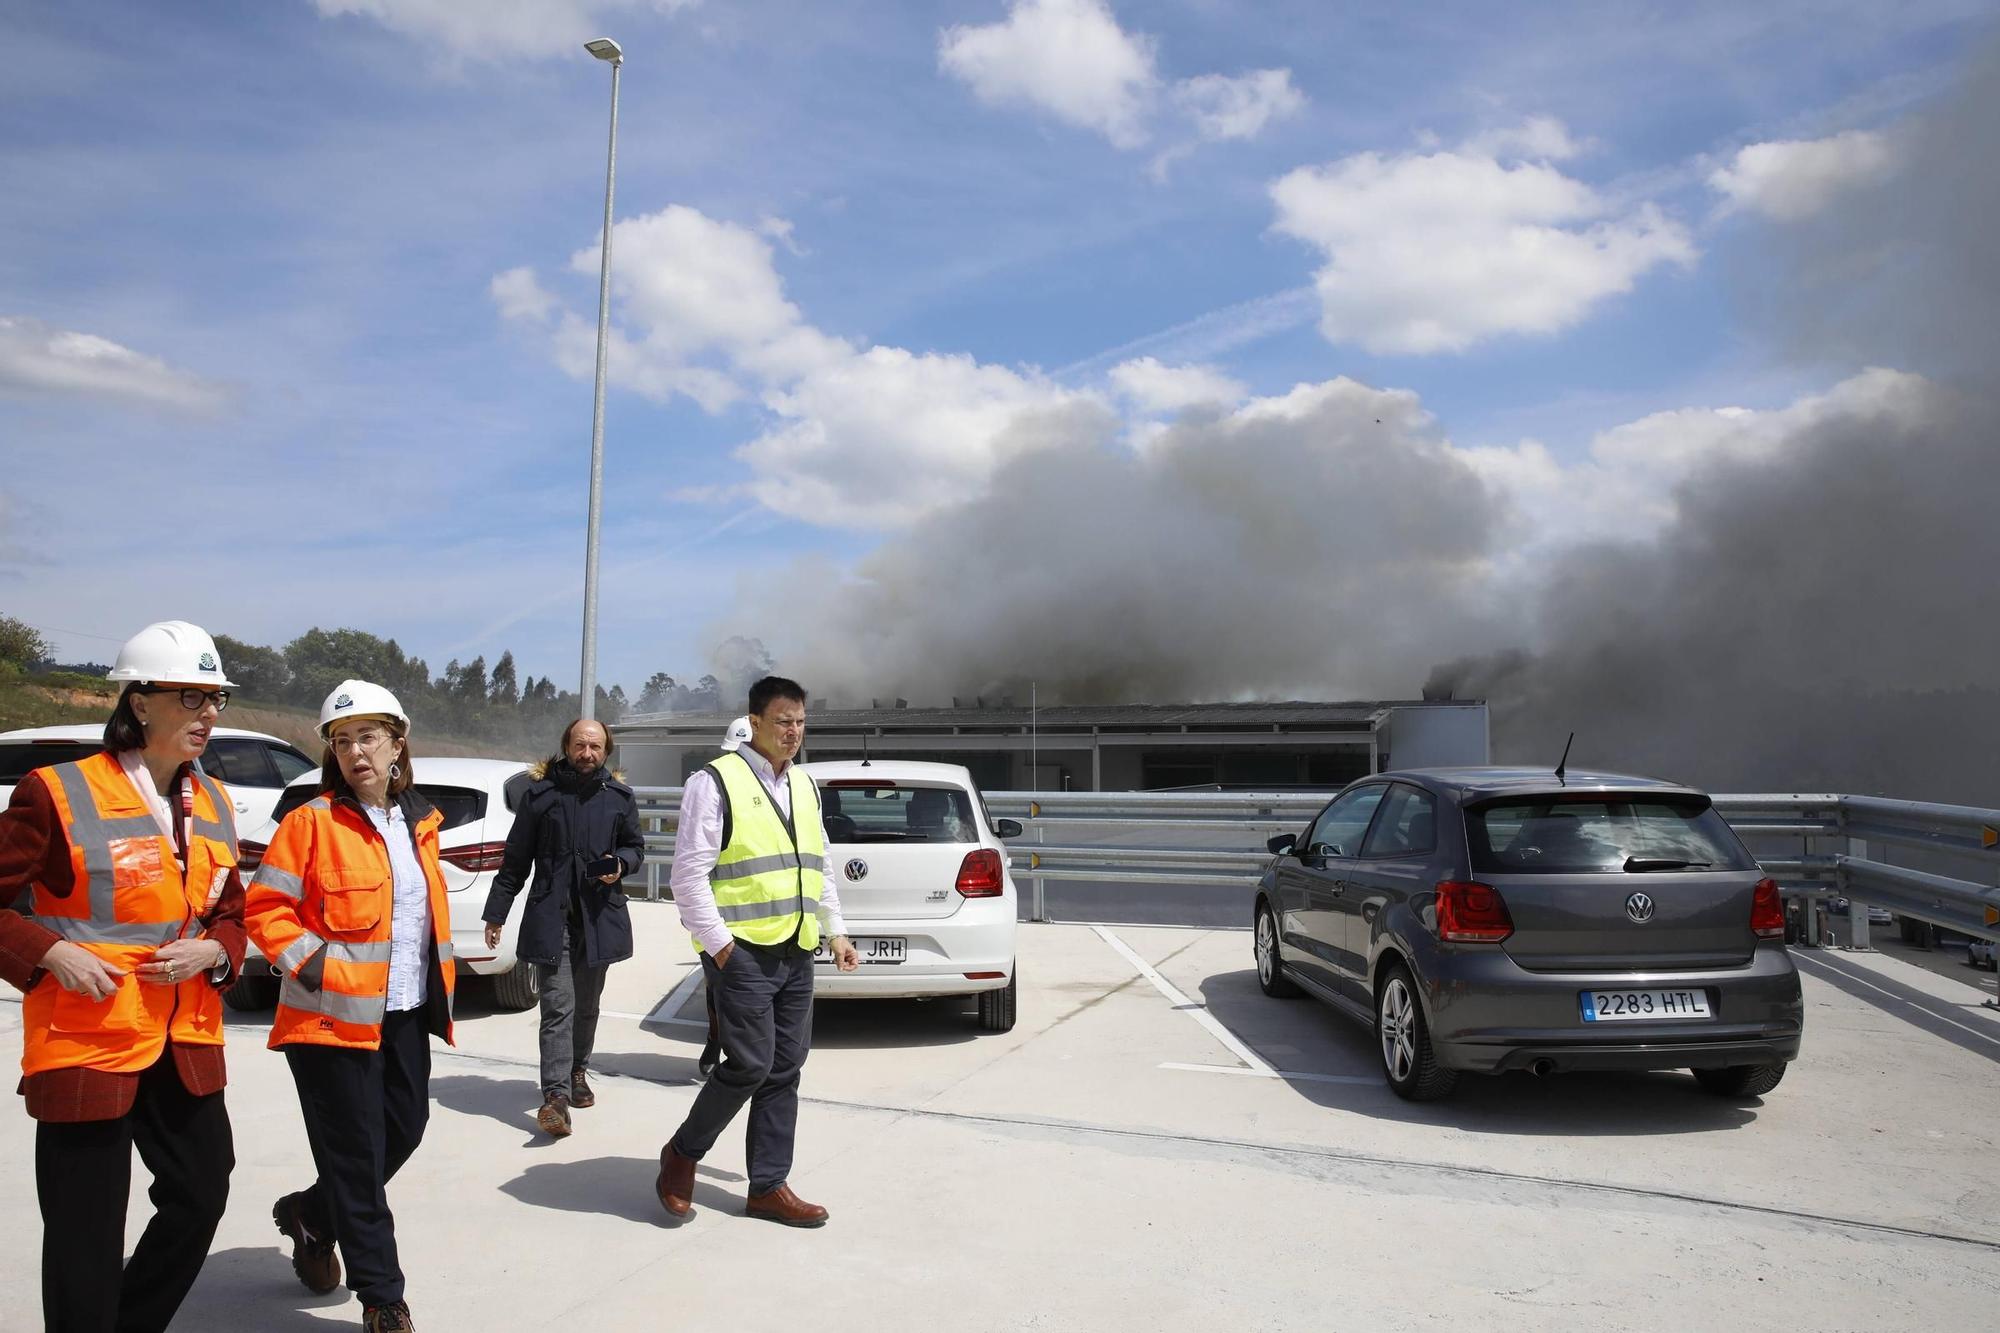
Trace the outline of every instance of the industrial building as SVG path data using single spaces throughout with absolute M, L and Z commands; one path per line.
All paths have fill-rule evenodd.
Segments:
M 1272 789 L 1305 786 L 1331 788 L 1385 768 L 1488 763 L 1490 730 L 1484 701 L 1409 701 L 1103 705 L 1099 706 L 810 709 L 804 758 L 811 761 L 887 757 L 963 764 L 983 790 L 1152 790 L 1209 786 Z M 612 727 L 619 765 L 636 786 L 675 786 L 716 755 L 723 732 L 736 713 L 631 715 Z

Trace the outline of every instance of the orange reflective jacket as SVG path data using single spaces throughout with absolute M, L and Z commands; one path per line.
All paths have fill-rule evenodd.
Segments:
M 115 756 L 102 753 L 40 771 L 69 844 L 74 888 L 61 898 L 36 885 L 32 900 L 36 922 L 125 972 L 115 993 L 102 1002 L 64 989 L 50 976 L 34 986 L 23 999 L 23 1069 L 26 1074 L 81 1067 L 115 1073 L 142 1072 L 158 1060 L 168 1039 L 190 1046 L 223 1044 L 221 994 L 203 973 L 171 986 L 142 983 L 132 971 L 169 941 L 201 935 L 200 917 L 214 905 L 238 859 L 232 805 L 219 783 L 194 769 L 193 821 L 184 873 L 172 838 L 165 836 Z
M 273 1049 L 296 1042 L 378 1050 L 386 1008 L 392 949 L 394 882 L 388 848 L 370 818 L 354 802 L 324 793 L 287 815 L 279 825 L 246 894 L 245 924 L 252 941 L 281 974 L 280 996 L 269 1044 Z M 428 985 L 442 988 L 445 1040 L 451 1041 L 450 1009 L 455 974 L 446 888 L 440 868 L 438 835 L 443 816 L 419 796 L 410 792 L 405 808 L 428 887 L 432 936 Z M 300 970 L 323 949 L 324 961 L 316 988 L 300 978 Z

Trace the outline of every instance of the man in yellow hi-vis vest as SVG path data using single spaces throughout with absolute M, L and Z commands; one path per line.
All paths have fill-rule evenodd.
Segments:
M 750 742 L 689 776 L 683 792 L 670 885 L 681 919 L 694 938 L 714 1004 L 724 1058 L 703 1087 L 685 1121 L 661 1150 L 656 1192 L 670 1215 L 684 1218 L 692 1209 L 695 1168 L 747 1100 L 751 1104 L 747 1133 L 748 1214 L 794 1226 L 817 1227 L 828 1219 L 827 1209 L 800 1199 L 789 1187 L 800 1078 L 810 1045 L 814 955 L 824 929 L 835 965 L 849 972 L 859 963 L 845 930 L 833 881 L 824 874 L 825 843 L 817 792 L 808 777 L 792 765 L 805 737 L 806 693 L 795 681 L 770 675 L 749 689 Z

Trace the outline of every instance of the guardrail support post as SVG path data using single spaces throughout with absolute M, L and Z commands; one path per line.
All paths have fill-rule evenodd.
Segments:
M 1867 905 L 1850 891 L 1847 899 L 1848 907 L 1848 923 L 1849 949 L 1853 951 L 1871 951 L 1870 928 Z M 1848 856 L 1861 860 L 1868 860 L 1868 845 L 1866 841 L 1849 838 L 1847 844 Z
M 1031 879 L 1031 888 L 1030 921 L 1037 923 L 1047 923 L 1049 919 L 1047 912 L 1045 882 L 1044 877 L 1038 874 Z M 1038 847 L 1045 843 L 1045 832 L 1041 823 L 1036 820 L 1035 841 Z

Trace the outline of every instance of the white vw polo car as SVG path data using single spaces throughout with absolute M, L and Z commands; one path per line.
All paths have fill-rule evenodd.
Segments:
M 968 771 L 960 765 L 878 760 L 802 764 L 819 789 L 828 846 L 826 872 L 836 887 L 849 934 L 861 958 L 856 972 L 838 972 L 824 943 L 816 956 L 815 995 L 825 998 L 977 997 L 979 1026 L 990 1031 L 1008 1031 L 1015 1023 L 1017 987 L 1015 960 L 1018 901 L 1001 838 L 1020 835 L 1015 820 L 992 820 Z

